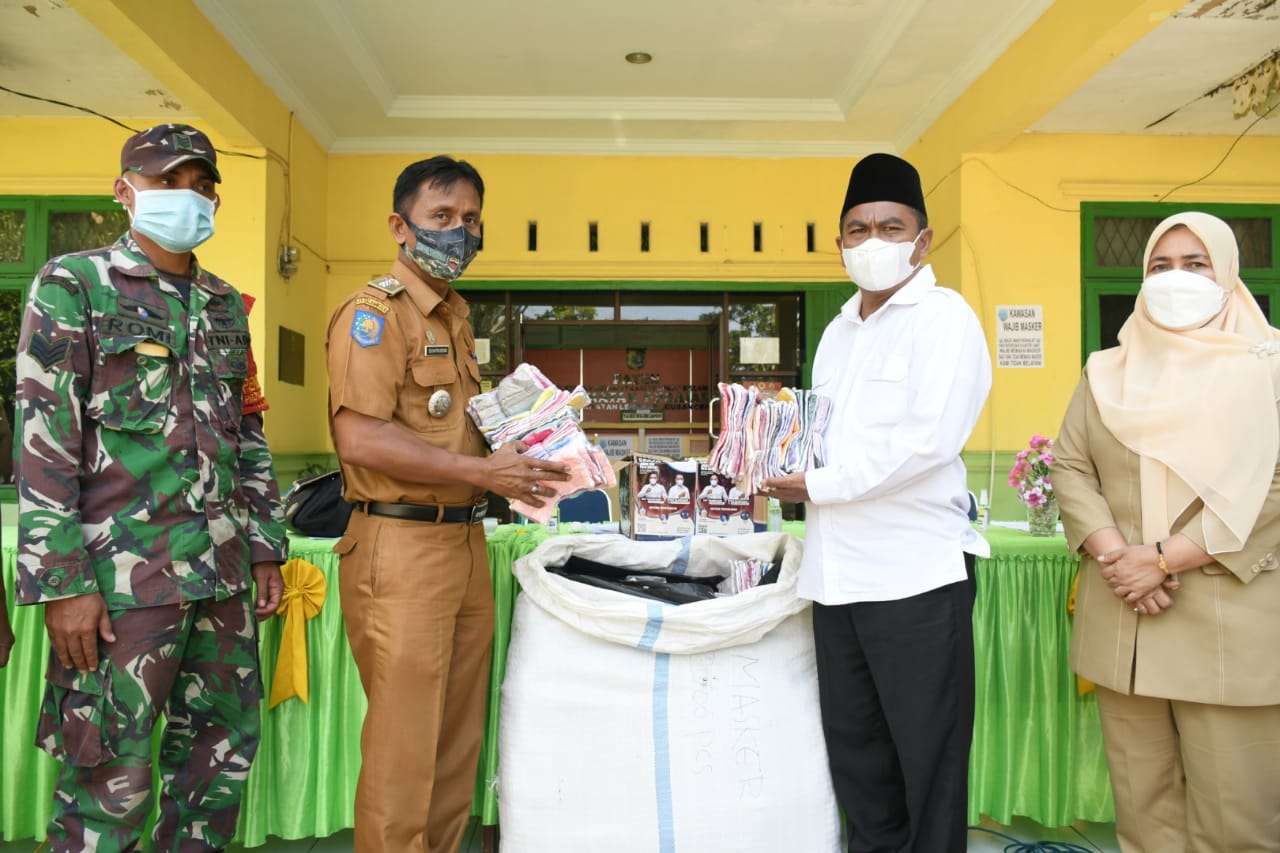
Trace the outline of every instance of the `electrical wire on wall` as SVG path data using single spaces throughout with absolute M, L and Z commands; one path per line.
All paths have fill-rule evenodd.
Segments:
M 1261 121 L 1269 117 L 1280 105 L 1279 101 L 1252 121 L 1232 142 L 1216 165 L 1203 175 L 1195 180 L 1175 186 L 1158 198 L 1156 202 L 1163 202 L 1176 191 L 1196 185 L 1210 177 L 1224 164 L 1240 141 Z
M 107 121 L 132 133 L 139 133 L 142 129 L 133 127 L 111 116 L 83 106 L 20 91 L 1 85 L 0 90 L 16 96 L 32 100 L 51 104 L 86 113 Z M 287 173 L 288 161 L 276 152 L 268 147 L 264 148 L 266 155 L 260 155 L 224 149 L 215 147 L 215 151 L 220 155 L 259 160 L 271 160 L 278 163 Z
M 939 178 L 925 194 L 926 199 L 933 195 L 940 187 L 970 163 L 979 163 L 997 180 L 1049 210 L 1079 216 L 1079 207 L 1071 208 L 1058 206 L 1049 202 L 1027 189 L 1005 178 L 981 157 L 963 157 L 959 163 Z M 1201 176 L 1193 180 L 1174 186 L 1156 199 L 1156 203 L 1162 203 L 1177 191 L 1202 183 L 1220 169 L 1246 135 L 1262 120 L 1269 117 L 1280 107 L 1278 102 L 1249 123 L 1232 141 L 1216 164 Z M 973 261 L 980 321 L 985 319 L 987 310 L 984 278 L 981 274 L 977 250 L 961 224 L 933 247 L 939 249 L 958 233 L 968 248 Z M 988 476 L 989 487 L 988 494 L 994 494 L 996 458 L 996 400 L 993 392 L 990 404 L 990 458 Z
M 281 225 L 278 238 L 277 255 L 279 271 L 282 277 L 287 279 L 297 271 L 297 249 L 292 246 L 292 223 L 291 219 L 292 205 L 292 180 L 291 169 L 293 129 L 295 114 L 291 110 L 288 116 L 286 158 L 283 166 L 284 196 Z
M 257 160 L 268 160 L 280 165 L 284 181 L 284 198 L 281 227 L 279 232 L 277 257 L 280 274 L 287 279 L 296 270 L 297 250 L 292 244 L 296 242 L 309 250 L 327 266 L 328 260 L 292 235 L 292 186 L 291 163 L 295 112 L 289 111 L 287 138 L 287 155 L 283 156 L 269 147 L 264 147 L 265 154 L 261 155 L 219 148 L 214 149 L 219 155 Z M 55 99 L 20 91 L 1 85 L 0 90 L 19 97 L 50 104 L 85 113 L 104 120 L 132 133 L 140 133 L 140 128 L 135 128 L 118 119 L 91 108 Z

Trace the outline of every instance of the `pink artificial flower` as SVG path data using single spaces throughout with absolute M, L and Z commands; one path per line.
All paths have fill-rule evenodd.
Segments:
M 1038 489 L 1033 489 L 1026 494 L 1025 499 L 1028 506 L 1037 507 L 1043 505 L 1046 501 L 1046 499 L 1042 492 Z

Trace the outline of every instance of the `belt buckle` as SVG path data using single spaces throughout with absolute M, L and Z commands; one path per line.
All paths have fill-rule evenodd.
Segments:
M 473 505 L 471 509 L 471 514 L 469 524 L 473 524 L 482 523 L 487 511 L 488 505 L 487 500 Z

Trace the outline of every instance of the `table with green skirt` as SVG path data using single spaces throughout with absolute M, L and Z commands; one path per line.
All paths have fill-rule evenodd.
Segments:
M 1019 814 L 1051 827 L 1079 821 L 1111 822 L 1114 812 L 1094 696 L 1078 696 L 1075 678 L 1066 665 L 1071 623 L 1065 607 L 1078 563 L 1068 552 L 1063 537 L 1033 538 L 1023 531 L 993 527 L 986 532 L 994 555 L 977 561 L 978 594 L 974 616 L 977 686 L 969 804 L 971 823 L 984 814 L 1003 824 Z M 352 826 L 355 787 L 360 763 L 359 738 L 366 702 L 344 633 L 333 541 L 292 537 L 290 554 L 316 564 L 329 580 L 325 608 L 306 624 L 311 701 L 288 699 L 270 711 L 263 700 L 263 738 L 248 781 L 237 837 L 245 846 L 260 846 L 269 835 L 289 839 L 326 836 Z M 14 540 L 12 527 L 3 530 L 3 582 L 17 641 L 10 664 L 0 675 L 0 838 L 44 838 L 57 764 L 32 745 L 48 650 L 40 607 L 13 608 Z M 488 712 L 472 810 L 487 826 L 497 823 L 497 739 L 499 696 L 517 587 L 511 565 L 551 534 L 538 526 L 500 526 L 487 542 L 496 603 L 495 641 Z M 263 679 L 269 693 L 284 622 L 279 616 L 262 624 L 260 647 Z M 786 530 L 802 537 L 803 523 L 786 523 Z

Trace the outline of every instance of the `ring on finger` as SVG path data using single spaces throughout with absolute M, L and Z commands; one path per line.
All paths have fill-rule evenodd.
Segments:
M 540 491 L 539 487 L 536 483 L 530 487 L 530 493 L 536 497 Z

